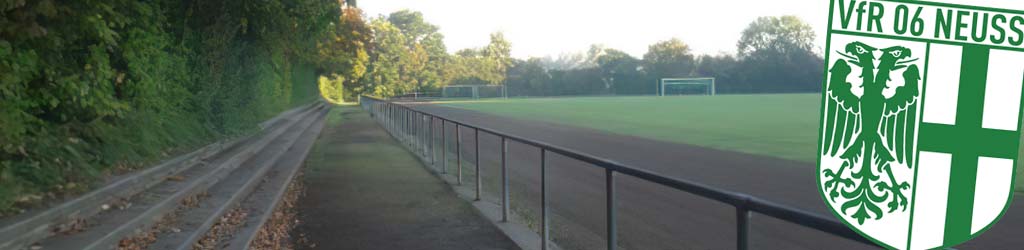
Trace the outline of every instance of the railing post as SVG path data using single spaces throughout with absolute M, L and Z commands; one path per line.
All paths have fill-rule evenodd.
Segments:
M 409 129 L 411 120 L 410 118 L 410 114 L 406 108 L 402 106 L 403 118 L 403 129 L 402 133 L 404 141 L 407 146 L 411 146 L 410 141 L 411 141 L 409 137 L 408 138 L 409 133 Z
M 410 149 L 413 149 L 414 153 L 418 146 L 418 142 L 417 137 L 418 136 L 417 129 L 418 126 L 416 122 L 416 118 L 418 117 L 418 114 L 410 108 L 409 110 L 410 114 L 410 129 L 409 133 L 411 145 Z
M 421 119 L 417 120 L 421 124 L 420 133 L 420 138 L 422 143 L 418 149 L 418 151 L 424 158 L 424 160 L 427 160 L 428 152 L 427 153 L 428 143 L 428 118 L 426 113 L 421 113 Z
M 546 149 L 542 148 L 541 149 L 540 165 L 541 169 L 541 236 L 541 245 L 542 243 L 541 250 L 548 250 L 549 230 L 549 223 L 547 195 L 546 174 Z
M 448 154 L 447 149 L 448 151 L 449 146 L 448 141 L 446 134 L 447 132 L 446 127 L 447 121 L 443 119 L 442 120 L 442 124 L 441 128 L 442 132 L 442 162 L 443 160 L 442 167 L 442 174 L 447 174 Z
M 409 144 L 409 148 L 413 148 L 413 113 L 409 111 L 409 108 L 406 108 L 402 107 L 401 110 L 405 112 L 406 112 L 406 143 Z
M 614 172 L 613 170 L 605 168 L 606 182 L 606 202 L 607 238 L 607 250 L 613 250 L 617 248 L 617 228 L 616 211 L 615 200 L 616 202 L 615 193 L 615 187 Z
M 462 176 L 463 174 L 461 160 L 462 153 L 461 148 L 461 139 L 460 124 L 456 123 L 456 151 L 457 173 L 457 181 L 458 185 L 463 185 Z
M 480 156 L 479 133 L 479 128 L 474 129 L 475 151 L 475 169 L 476 195 L 475 200 L 480 202 L 481 198 L 481 193 L 482 189 L 481 178 Z
M 415 119 L 416 125 L 416 138 L 418 143 L 414 149 L 417 155 L 425 158 L 426 154 L 423 149 L 425 145 L 424 140 L 424 132 L 423 126 L 425 125 L 423 121 L 424 119 L 424 114 L 417 112 L 416 121 Z
M 421 156 L 421 151 L 419 150 L 420 138 L 419 140 L 420 135 L 419 130 L 420 124 L 418 123 L 419 115 L 416 111 L 410 108 L 410 112 L 412 113 L 412 121 L 411 119 L 412 124 L 411 136 L 412 136 L 413 144 L 411 148 L 415 155 Z
M 402 110 L 407 112 L 406 113 L 406 143 L 409 144 L 409 148 L 412 149 L 413 145 L 416 141 L 413 141 L 413 112 L 408 109 L 410 108 L 404 108 L 403 106 Z
M 418 137 L 420 144 L 416 149 L 418 154 L 419 154 L 426 160 L 427 154 L 426 150 L 427 144 L 426 137 L 426 114 L 421 112 L 417 122 L 419 126 L 418 133 Z
M 501 138 L 501 159 L 502 199 L 502 222 L 508 222 L 509 220 L 510 204 L 508 176 L 507 163 L 506 159 L 507 151 L 507 143 L 506 139 L 503 135 Z
M 420 138 L 422 138 L 423 143 L 420 143 L 420 151 L 423 155 L 423 159 L 426 160 L 429 153 L 427 153 L 427 148 L 429 144 L 427 142 L 428 135 L 427 132 L 427 114 L 425 113 L 420 113 Z
M 404 141 L 405 145 L 409 146 L 408 129 L 410 120 L 409 118 L 409 114 L 405 108 L 406 107 L 402 107 L 401 109 L 402 115 L 402 129 L 401 133 L 403 141 Z
M 745 250 L 749 249 L 749 244 L 748 240 L 749 234 L 749 229 L 750 211 L 745 207 L 749 204 L 744 204 L 741 206 L 736 206 L 737 235 L 737 250 Z
M 430 116 L 430 123 L 429 127 L 430 131 L 429 135 L 430 137 L 430 144 L 429 148 L 430 154 L 430 162 L 431 168 L 436 168 L 436 161 L 435 140 L 436 138 L 434 134 L 435 133 L 434 124 L 435 126 L 434 116 Z

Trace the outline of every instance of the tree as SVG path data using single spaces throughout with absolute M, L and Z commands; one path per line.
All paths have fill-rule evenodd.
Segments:
M 494 63 L 494 69 L 498 74 L 503 76 L 512 63 L 511 52 L 511 44 L 504 36 L 503 32 L 495 32 L 490 35 L 490 42 L 484 51 L 484 56 Z M 504 77 L 499 77 L 502 78 L 490 83 L 492 84 L 500 84 Z
M 761 17 L 752 22 L 748 28 L 744 30 L 738 45 L 739 56 L 742 61 L 737 72 L 742 73 L 744 78 L 751 81 L 751 91 L 760 92 L 799 92 L 820 91 L 822 79 L 821 71 L 824 66 L 824 62 L 820 55 L 814 52 L 814 43 L 815 35 L 811 27 L 795 16 L 785 16 L 781 17 Z
M 450 83 L 460 85 L 485 85 L 483 84 L 498 85 L 503 84 L 508 70 L 513 65 L 513 60 L 510 55 L 511 45 L 504 37 L 502 33 L 492 33 L 490 43 L 485 47 L 477 49 L 464 49 L 456 52 L 454 58 L 454 76 Z
M 734 56 L 725 54 L 715 56 L 709 55 L 704 55 L 699 58 L 695 70 L 695 74 L 699 76 L 715 78 L 716 92 L 723 93 L 740 93 L 751 92 L 751 88 L 738 72 L 738 68 L 739 62 Z
M 597 59 L 598 67 L 601 71 L 602 80 L 605 84 L 606 94 L 633 94 L 652 93 L 654 92 L 646 92 L 650 87 L 645 88 L 643 83 L 645 76 L 641 61 L 622 51 L 614 49 L 605 49 L 602 54 Z
M 317 43 L 319 74 L 331 79 L 318 81 L 322 85 L 327 84 L 339 86 L 321 86 L 321 90 L 338 90 L 340 94 L 342 89 L 348 89 L 343 93 L 355 93 L 361 78 L 366 73 L 369 62 L 369 55 L 366 48 L 371 42 L 372 31 L 370 26 L 366 23 L 360 10 L 352 7 L 342 7 L 342 14 L 337 22 L 332 24 L 326 37 Z
M 447 53 L 447 49 L 443 41 L 444 36 L 439 33 L 434 33 L 421 40 L 421 44 L 427 54 L 427 64 L 422 76 L 425 88 L 432 90 L 437 90 L 449 83 L 454 76 L 454 72 L 452 68 L 453 61 L 452 56 Z
M 439 29 L 436 25 L 431 24 L 425 21 L 421 12 L 408 10 L 406 9 L 391 13 L 386 20 L 399 29 L 407 38 L 407 42 L 410 43 L 409 46 L 420 42 L 430 36 L 437 33 Z
M 605 50 L 607 49 L 604 45 L 600 44 L 592 44 L 586 53 L 586 56 L 584 60 L 584 64 L 580 66 L 585 68 L 594 67 L 598 67 L 598 58 L 605 54 Z
M 443 35 L 438 32 L 438 27 L 425 21 L 422 14 L 417 11 L 401 10 L 388 15 L 386 21 L 398 29 L 404 37 L 407 56 L 402 58 L 400 70 L 400 76 L 403 82 L 411 83 L 414 88 L 408 91 L 426 91 L 435 90 L 447 83 L 446 76 L 451 74 L 445 72 L 450 61 L 443 40 Z
M 691 53 L 689 46 L 677 38 L 672 39 L 655 43 L 649 46 L 648 51 L 643 57 L 643 62 L 644 68 L 650 75 L 653 78 L 687 77 L 692 75 L 695 65 L 694 57 Z
M 373 34 L 373 38 L 369 45 L 370 55 L 370 62 L 366 76 L 359 79 L 359 87 L 346 92 L 360 94 L 364 93 L 385 96 L 436 90 L 447 84 L 454 78 L 458 71 L 451 66 L 455 61 L 447 52 L 447 48 L 443 42 L 444 36 L 438 32 L 437 26 L 426 22 L 420 12 L 405 10 L 400 10 L 387 16 L 373 19 L 370 25 Z
M 371 27 L 374 33 L 373 44 L 373 49 L 371 53 L 371 62 L 368 72 L 364 78 L 362 86 L 356 89 L 357 92 L 363 94 L 371 94 L 381 96 L 391 96 L 402 93 L 410 92 L 413 88 L 410 83 L 401 80 L 404 64 L 409 62 L 411 54 L 406 47 L 406 39 L 400 30 L 385 19 L 378 18 L 371 21 Z
M 531 58 L 525 61 L 521 60 L 515 60 L 512 67 L 508 71 L 506 84 L 510 96 L 540 96 L 547 95 L 544 88 L 551 83 L 551 76 L 544 67 L 543 59 L 539 58 Z
M 742 33 L 741 39 L 737 42 L 738 52 L 740 57 L 744 57 L 757 56 L 763 53 L 770 52 L 777 54 L 789 54 L 813 51 L 814 47 L 814 40 L 816 36 L 811 26 L 807 24 L 795 16 L 783 16 L 781 17 L 759 17 L 748 26 Z
M 553 59 L 550 55 L 540 59 L 542 64 L 545 69 L 554 70 L 567 70 L 581 68 L 585 65 L 586 61 L 585 62 L 586 55 L 582 53 L 564 53 Z

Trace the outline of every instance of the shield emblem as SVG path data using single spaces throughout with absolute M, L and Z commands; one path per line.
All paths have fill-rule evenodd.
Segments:
M 974 7 L 944 4 L 893 2 L 878 3 L 877 12 L 898 13 L 889 18 L 879 16 L 877 26 L 869 19 L 857 26 L 856 10 L 862 1 L 833 0 L 826 56 L 827 66 L 823 91 L 818 170 L 818 189 L 835 216 L 858 232 L 881 245 L 893 249 L 927 249 L 955 246 L 976 237 L 998 221 L 1012 201 L 1020 135 L 1022 88 L 1024 84 L 1024 49 L 990 41 L 942 39 L 944 9 L 969 9 Z M 916 12 L 934 16 L 922 18 L 923 31 L 919 35 L 909 31 L 898 34 L 880 27 L 899 27 L 900 8 L 910 17 Z M 929 29 L 935 29 L 938 35 L 932 36 Z M 866 5 L 865 14 L 873 8 Z

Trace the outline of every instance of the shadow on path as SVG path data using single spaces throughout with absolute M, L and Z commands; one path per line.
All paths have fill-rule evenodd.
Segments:
M 300 224 L 292 235 L 301 235 L 309 242 L 296 245 L 301 249 L 519 249 L 511 240 L 478 213 L 468 202 L 459 198 L 446 183 L 429 173 L 413 156 L 394 140 L 363 111 L 356 106 L 335 107 L 342 117 L 329 117 L 328 123 L 306 161 L 305 177 L 306 193 L 298 202 Z

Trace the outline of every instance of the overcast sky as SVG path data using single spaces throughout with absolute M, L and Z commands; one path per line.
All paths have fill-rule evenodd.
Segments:
M 823 47 L 828 15 L 828 0 L 786 0 L 776 1 L 730 0 L 691 1 L 683 0 L 502 0 L 365 0 L 357 2 L 370 19 L 402 9 L 408 9 L 422 12 L 428 22 L 440 26 L 449 50 L 453 52 L 459 49 L 484 46 L 488 41 L 488 33 L 503 31 L 512 44 L 512 55 L 517 58 L 555 56 L 562 53 L 584 51 L 592 44 L 603 44 L 609 47 L 623 50 L 638 57 L 645 53 L 648 45 L 658 41 L 676 37 L 689 44 L 694 51 L 702 54 L 735 53 L 736 42 L 744 28 L 758 16 L 796 15 L 812 26 L 818 35 L 818 46 Z

